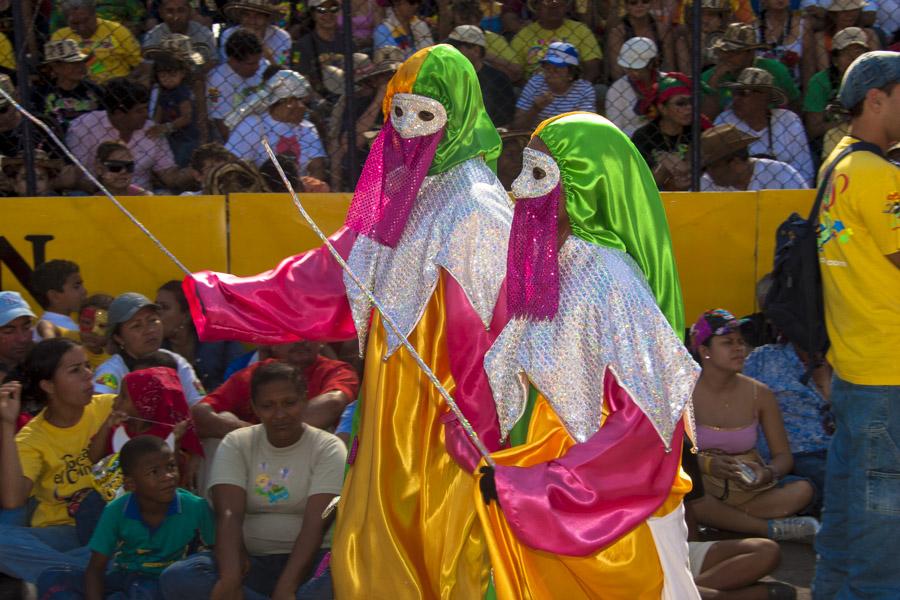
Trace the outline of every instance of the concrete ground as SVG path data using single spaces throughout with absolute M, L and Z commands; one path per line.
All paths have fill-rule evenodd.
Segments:
M 813 578 L 815 561 L 815 554 L 811 545 L 789 542 L 781 542 L 782 558 L 779 568 L 772 574 L 771 579 L 783 582 L 792 585 L 797 589 L 797 600 L 811 600 L 810 586 Z

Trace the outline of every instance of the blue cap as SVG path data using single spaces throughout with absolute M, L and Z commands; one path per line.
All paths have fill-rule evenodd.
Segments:
M 552 42 L 549 46 L 545 55 L 541 62 L 551 64 L 557 66 L 579 66 L 579 54 L 577 49 L 571 44 L 564 42 Z
M 28 316 L 36 318 L 29 305 L 18 292 L 10 291 L 0 292 L 0 326 L 4 326 L 16 319 L 23 316 Z
M 872 51 L 863 54 L 853 61 L 844 74 L 838 95 L 841 104 L 847 109 L 851 109 L 864 99 L 868 90 L 881 88 L 896 82 L 900 82 L 900 53 L 889 51 Z

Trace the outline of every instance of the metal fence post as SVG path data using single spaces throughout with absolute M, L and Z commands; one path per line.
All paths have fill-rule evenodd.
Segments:
M 23 106 L 31 110 L 30 68 L 32 55 L 27 50 L 28 46 L 27 33 L 24 2 L 20 0 L 13 0 L 12 5 L 14 28 L 14 43 L 17 73 L 18 99 Z M 33 196 L 36 192 L 36 178 L 34 164 L 34 142 L 33 127 L 31 122 L 22 118 L 22 156 L 24 160 L 26 177 L 26 191 L 29 196 Z

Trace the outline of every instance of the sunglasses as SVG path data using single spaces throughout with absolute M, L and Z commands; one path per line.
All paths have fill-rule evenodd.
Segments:
M 320 14 L 332 13 L 336 13 L 341 10 L 339 6 L 334 5 L 330 7 L 320 6 L 314 7 L 314 11 Z
M 120 173 L 122 172 L 133 173 L 135 168 L 135 163 L 132 161 L 106 161 L 102 163 L 107 170 L 113 173 Z

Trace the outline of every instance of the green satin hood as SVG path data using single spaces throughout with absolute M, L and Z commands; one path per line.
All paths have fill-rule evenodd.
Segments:
M 445 43 L 423 49 L 417 52 L 402 65 L 389 84 L 384 103 L 385 119 L 389 118 L 391 100 L 394 93 L 412 93 L 435 99 L 443 105 L 448 115 L 444 136 L 438 147 L 428 173 L 432 175 L 444 172 L 469 159 L 482 155 L 492 170 L 496 171 L 496 165 L 501 149 L 501 139 L 485 109 L 478 77 L 470 61 L 455 48 Z
M 667 219 L 655 181 L 647 164 L 629 138 L 608 120 L 594 113 L 567 113 L 548 120 L 539 126 L 535 133 L 547 146 L 559 166 L 564 189 L 566 206 L 573 234 L 589 242 L 626 251 L 637 263 L 645 275 L 661 310 L 680 338 L 684 336 L 684 308 Z

